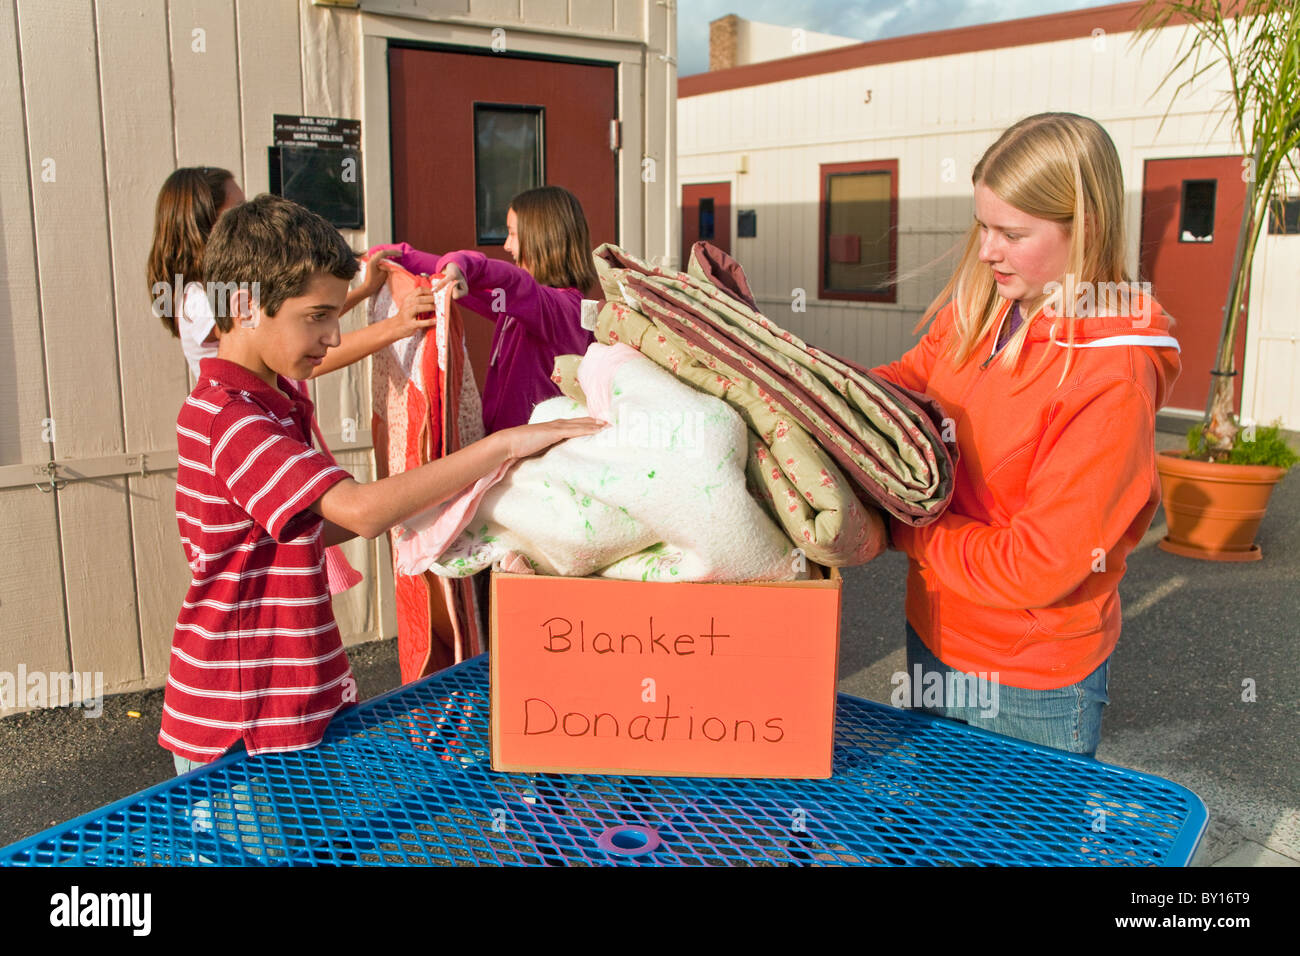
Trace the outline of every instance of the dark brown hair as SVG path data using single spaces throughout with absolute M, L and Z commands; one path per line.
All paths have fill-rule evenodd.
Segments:
M 153 239 L 147 265 L 147 274 L 151 297 L 157 300 L 159 284 L 170 288 L 178 275 L 182 284 L 192 281 L 203 282 L 202 259 L 205 244 L 218 218 L 220 208 L 225 201 L 226 185 L 235 179 L 230 171 L 216 167 L 188 167 L 175 170 L 164 183 L 157 198 Z M 175 313 L 178 302 L 158 316 L 174 337 L 179 335 Z
M 350 281 L 359 269 L 358 260 L 337 229 L 319 215 L 290 200 L 263 193 L 223 214 L 211 233 L 203 259 L 203 269 L 207 282 L 250 288 L 263 313 L 273 317 L 286 300 L 302 294 L 314 276 L 322 272 Z M 229 309 L 214 308 L 218 329 L 228 332 L 233 323 Z
M 540 284 L 557 288 L 574 287 L 585 293 L 593 289 L 597 283 L 587 222 L 580 203 L 571 192 L 559 186 L 545 186 L 523 192 L 512 200 L 511 206 L 517 217 L 520 265 L 524 266 Z

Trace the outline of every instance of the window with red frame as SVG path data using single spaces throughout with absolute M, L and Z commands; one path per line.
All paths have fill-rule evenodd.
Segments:
M 895 302 L 897 292 L 891 282 L 897 270 L 897 160 L 875 161 L 821 165 L 819 277 L 819 298 Z

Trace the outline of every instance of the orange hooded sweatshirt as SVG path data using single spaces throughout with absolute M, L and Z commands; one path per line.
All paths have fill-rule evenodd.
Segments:
M 1031 322 L 1016 371 L 1007 371 L 998 357 L 989 362 L 997 328 L 962 367 L 955 367 L 946 351 L 955 308 L 951 303 L 939 312 L 923 339 L 898 361 L 874 370 L 891 381 L 935 398 L 952 421 L 960 451 L 953 500 L 939 520 L 919 529 L 891 520 L 893 545 L 910 557 L 905 616 L 929 649 L 944 663 L 963 672 L 996 671 L 1005 685 L 1034 689 L 1059 688 L 1082 680 L 1111 655 L 1120 634 L 1121 613 L 1118 589 L 1127 556 L 1147 531 L 1160 499 L 1154 452 L 1154 420 L 1180 370 L 1177 344 L 1170 334 L 1170 319 L 1153 300 L 1135 299 L 1128 316 L 1076 319 L 1074 359 L 1066 380 L 1058 385 L 1069 352 L 1047 312 Z

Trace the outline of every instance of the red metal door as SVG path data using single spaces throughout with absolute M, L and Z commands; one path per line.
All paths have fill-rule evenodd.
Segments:
M 686 269 L 689 251 L 695 242 L 702 239 L 708 241 L 730 255 L 730 182 L 682 185 L 682 240 L 681 269 Z
M 390 125 L 394 238 L 431 253 L 473 248 L 491 257 L 509 261 L 502 237 L 480 242 L 486 232 L 502 229 L 503 223 L 480 223 L 482 208 L 477 126 L 485 112 L 536 117 L 541 184 L 562 186 L 577 195 L 587 217 L 593 246 L 617 240 L 616 154 L 611 150 L 611 121 L 616 118 L 616 79 L 613 65 L 564 62 L 481 53 L 394 47 L 389 50 Z M 466 334 L 471 361 L 480 388 L 484 380 L 493 325 L 465 310 Z M 509 198 L 497 197 L 496 208 L 503 209 Z
M 1180 342 L 1182 371 L 1167 403 L 1173 408 L 1203 411 L 1208 398 L 1211 370 L 1214 365 L 1245 194 L 1240 156 L 1147 160 L 1144 171 L 1139 279 L 1150 282 L 1157 301 L 1175 320 L 1173 332 Z M 1240 374 L 1244 362 L 1245 321 L 1239 323 L 1234 365 Z M 1240 408 L 1241 374 L 1235 381 L 1236 400 Z

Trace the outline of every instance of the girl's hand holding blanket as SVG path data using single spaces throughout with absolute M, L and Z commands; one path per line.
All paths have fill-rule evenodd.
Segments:
M 363 280 L 358 287 L 358 291 L 363 293 L 363 298 L 369 298 L 382 288 L 387 278 L 385 270 L 379 267 L 379 263 L 383 260 L 397 256 L 400 250 L 393 248 L 377 250 L 370 255 Z
M 469 293 L 468 284 L 460 267 L 453 262 L 448 262 L 442 266 L 442 272 L 446 279 L 444 284 L 454 283 L 451 290 L 452 299 L 458 299 Z

